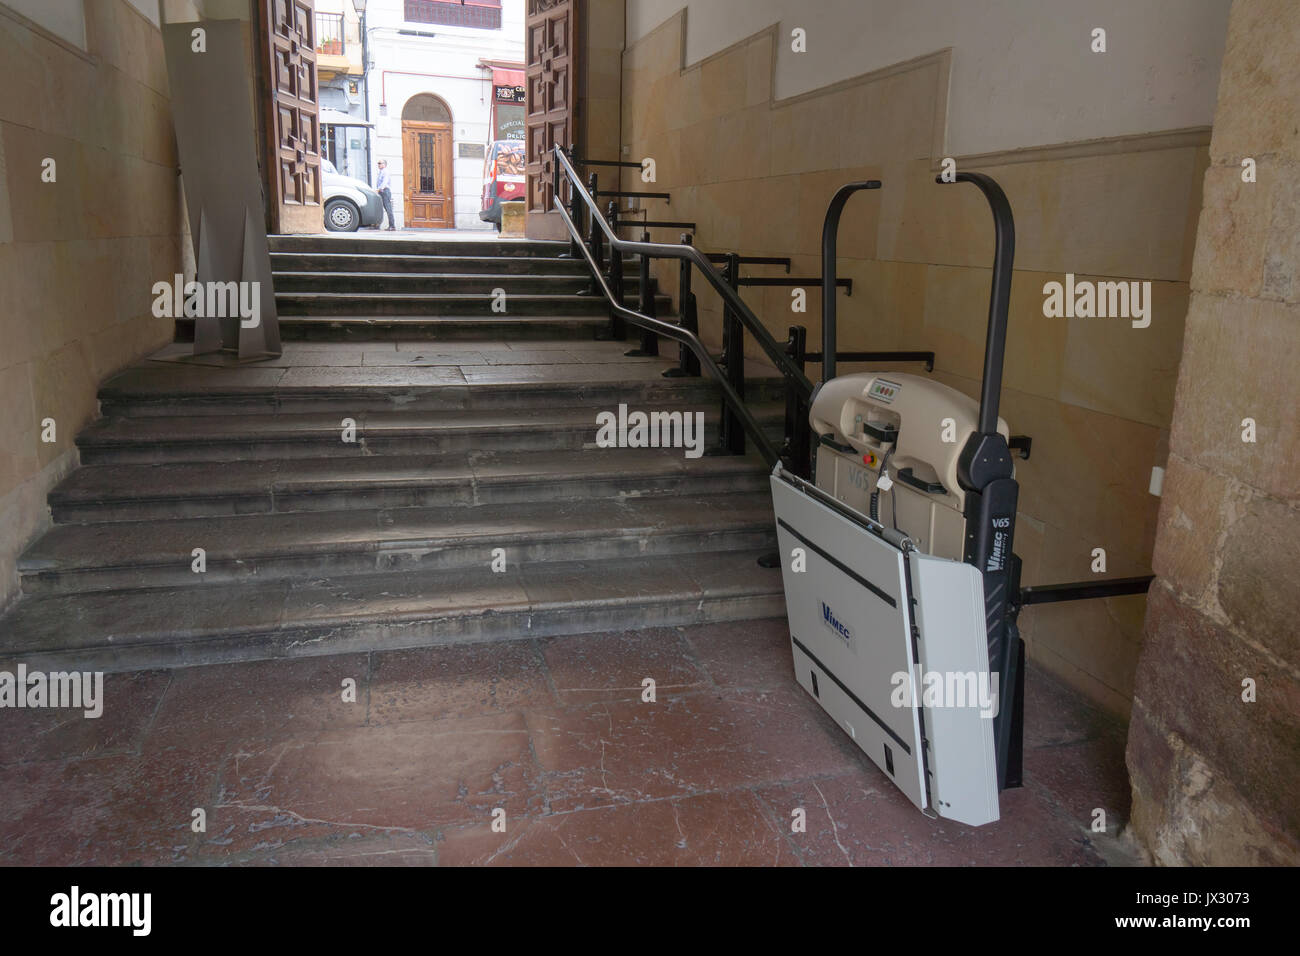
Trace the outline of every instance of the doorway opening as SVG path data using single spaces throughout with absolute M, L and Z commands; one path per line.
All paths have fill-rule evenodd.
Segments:
M 452 163 L 453 129 L 451 111 L 442 99 L 432 94 L 418 94 L 407 101 L 402 112 L 401 138 L 404 224 L 409 228 L 454 228 L 456 224 L 453 168 Z

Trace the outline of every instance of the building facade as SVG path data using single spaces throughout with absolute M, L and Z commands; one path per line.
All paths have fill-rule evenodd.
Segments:
M 366 122 L 364 47 L 361 20 L 353 0 L 315 0 L 315 42 L 321 134 L 321 156 L 333 163 L 341 174 L 367 181 L 369 166 L 369 145 Z
M 394 211 L 400 228 L 452 228 L 490 230 L 494 227 L 479 218 L 486 146 L 496 136 L 497 126 L 508 132 L 513 121 L 509 101 L 496 108 L 499 87 L 521 87 L 524 44 L 524 0 L 482 0 L 464 3 L 435 0 L 370 0 L 365 16 L 369 68 L 366 77 L 371 123 L 371 182 L 379 159 L 387 160 L 392 182 Z M 522 126 L 522 104 L 516 124 Z

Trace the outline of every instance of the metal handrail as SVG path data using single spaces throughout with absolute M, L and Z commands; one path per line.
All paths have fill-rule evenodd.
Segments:
M 780 372 L 806 395 L 811 396 L 813 383 L 790 359 L 782 347 L 732 288 L 718 274 L 706 256 L 693 246 L 632 241 L 620 238 L 605 220 L 594 200 L 587 192 L 563 148 L 556 144 L 553 151 L 557 161 L 553 173 L 553 197 L 557 207 L 561 207 L 559 177 L 561 169 L 566 172 L 573 192 L 587 205 L 592 223 L 597 223 L 611 247 L 620 251 L 657 258 L 687 260 L 696 266 L 710 285 L 739 318 Z M 564 217 L 567 223 L 573 222 L 566 211 Z M 675 330 L 676 325 L 659 323 Z M 613 303 L 616 308 L 621 308 L 621 303 Z
M 726 378 L 724 374 L 697 336 L 675 324 L 647 316 L 627 308 L 616 298 L 606 282 L 603 274 L 586 245 L 579 241 L 579 246 L 596 282 L 615 313 L 633 324 L 685 345 L 698 359 L 701 367 L 717 381 L 729 406 L 757 446 L 767 465 L 771 467 L 780 462 L 780 455 Z M 554 204 L 571 236 L 580 238 L 580 231 L 565 208 L 557 189 L 553 197 Z M 585 196 L 585 191 L 575 179 L 570 181 Z M 633 246 L 657 245 L 646 243 L 628 243 Z M 604 224 L 604 218 L 597 216 L 600 222 Z

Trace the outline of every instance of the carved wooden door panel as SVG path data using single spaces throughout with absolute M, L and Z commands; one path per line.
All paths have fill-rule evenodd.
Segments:
M 525 119 L 527 191 L 526 196 L 526 233 L 531 238 L 566 238 L 568 234 L 553 206 L 552 174 L 553 168 L 552 150 L 556 143 L 566 148 L 572 144 L 576 133 L 576 78 L 579 52 L 578 7 L 581 0 L 528 0 L 526 23 L 526 115 Z
M 270 194 L 272 228 L 279 233 L 318 232 L 323 230 L 315 34 L 314 0 L 260 0 L 270 98 L 266 115 L 268 162 L 266 171 Z

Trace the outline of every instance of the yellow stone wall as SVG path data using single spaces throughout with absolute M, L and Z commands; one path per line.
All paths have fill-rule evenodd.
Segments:
M 76 462 L 75 435 L 97 412 L 96 394 L 100 381 L 170 339 L 172 320 L 151 316 L 151 283 L 181 271 L 180 195 L 166 74 L 159 30 L 123 0 L 98 0 L 85 4 L 87 48 L 84 52 L 0 10 L 0 61 L 6 68 L 0 91 L 0 378 L 0 554 L 0 606 L 16 595 L 15 558 L 48 521 L 46 493 Z M 57 442 L 42 443 L 40 422 L 55 419 Z M 42 162 L 55 159 L 56 182 L 41 181 Z

